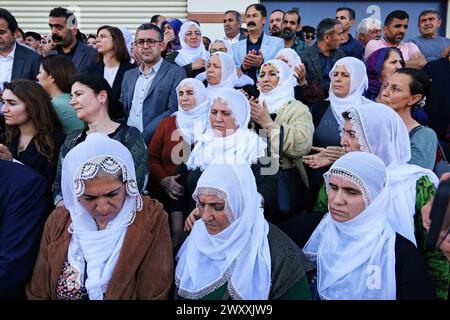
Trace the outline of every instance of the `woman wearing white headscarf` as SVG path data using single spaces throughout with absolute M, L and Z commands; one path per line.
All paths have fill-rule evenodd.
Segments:
M 176 91 L 178 99 L 178 111 L 162 121 L 161 122 L 155 132 L 149 146 L 150 172 L 149 187 L 150 195 L 162 202 L 165 208 L 168 208 L 168 204 L 171 199 L 177 200 L 183 193 L 183 188 L 177 181 L 179 176 L 176 172 L 179 165 L 187 160 L 194 144 L 205 131 L 207 127 L 209 109 L 210 105 L 206 89 L 200 81 L 190 78 L 186 78 L 177 86 Z M 182 217 L 171 216 L 172 235 L 182 232 L 183 221 Z
M 398 114 L 390 108 L 381 104 L 376 104 L 369 108 L 363 106 L 358 108 L 350 108 L 343 115 L 345 122 L 341 143 L 346 152 L 359 150 L 377 155 L 382 159 L 386 166 L 390 177 L 389 184 L 394 202 L 395 214 L 388 216 L 393 229 L 416 245 L 427 261 L 428 267 L 436 284 L 438 298 L 447 299 L 449 280 L 449 266 L 447 260 L 441 251 L 431 252 L 425 251 L 424 244 L 426 231 L 423 226 L 420 213 L 421 209 L 431 198 L 435 194 L 438 179 L 432 171 L 415 165 L 411 165 L 407 163 L 411 157 L 411 150 L 407 128 Z M 326 211 L 326 196 L 324 190 L 321 190 L 316 207 L 319 211 Z
M 276 54 L 275 58 L 283 61 L 291 68 L 294 73 L 295 71 L 295 66 L 296 66 L 302 63 L 300 56 L 298 55 L 296 51 L 290 48 L 284 48 L 280 50 Z
M 307 106 L 295 99 L 294 93 L 295 79 L 292 71 L 286 63 L 277 59 L 269 61 L 262 66 L 259 73 L 258 86 L 261 93 L 258 99 L 254 99 L 250 101 L 252 108 L 252 120 L 264 130 L 270 140 L 271 152 L 275 155 L 282 158 L 282 170 L 279 175 L 289 176 L 292 180 L 288 183 L 301 189 L 285 188 L 279 188 L 280 213 L 298 212 L 309 208 L 309 197 L 307 193 L 308 181 L 301 157 L 308 154 L 311 148 L 314 129 L 311 114 Z M 291 198 L 287 196 L 287 192 L 292 192 Z M 287 182 L 280 176 L 281 181 Z M 297 196 L 304 193 L 304 197 Z
M 207 78 L 208 67 L 211 68 L 211 64 L 209 61 L 214 53 L 224 53 L 230 56 L 233 63 L 234 63 L 233 52 L 230 45 L 228 41 L 218 39 L 213 41 L 210 47 L 210 53 L 211 55 L 206 65 L 206 71 L 198 74 L 195 78 L 203 82 L 208 79 Z M 234 66 L 236 71 L 232 87 L 236 88 L 240 88 L 254 85 L 254 80 L 242 73 L 242 71 Z M 226 73 L 230 76 L 224 78 L 224 79 L 229 77 L 233 74 L 231 66 L 229 63 L 230 58 L 226 61 L 222 61 L 223 59 L 221 55 L 219 56 L 221 65 L 225 65 L 228 70 L 224 70 L 224 73 Z M 222 76 L 219 74 L 218 79 L 221 84 L 222 81 Z M 221 70 L 226 68 L 221 68 Z M 242 88 L 245 90 L 246 88 Z M 209 81 L 208 84 L 209 87 Z
M 344 121 L 342 117 L 342 112 L 346 111 L 348 107 L 363 105 L 370 108 L 375 103 L 363 96 L 364 90 L 367 89 L 368 81 L 365 64 L 360 60 L 353 57 L 346 57 L 337 60 L 329 74 L 331 81 L 329 92 L 329 97 L 325 100 L 315 104 L 311 107 L 311 111 L 315 128 L 313 139 L 313 145 L 312 150 L 318 153 L 303 157 L 304 162 L 312 169 L 308 173 L 313 194 L 317 194 L 323 182 L 323 174 L 335 160 L 344 154 L 342 147 L 340 147 L 340 128 L 342 128 Z
M 320 299 L 345 300 L 389 300 L 434 299 L 436 295 L 434 286 L 423 259 L 412 243 L 394 231 L 389 222 L 389 216 L 396 213 L 391 196 L 392 189 L 388 187 L 389 179 L 384 163 L 376 156 L 361 152 L 350 152 L 336 161 L 324 176 L 328 195 L 328 212 L 310 238 L 304 249 L 305 254 L 317 263 L 317 291 Z
M 182 198 L 172 204 L 171 212 L 180 211 L 187 215 L 194 209 L 195 205 L 191 197 L 201 173 L 213 162 L 231 164 L 245 164 L 252 168 L 255 176 L 259 192 L 262 196 L 266 214 L 273 214 L 276 201 L 276 168 L 271 167 L 271 158 L 265 157 L 267 145 L 258 135 L 248 129 L 250 118 L 250 106 L 248 101 L 242 93 L 233 89 L 224 89 L 211 98 L 212 104 L 209 116 L 209 128 L 198 140 L 185 165 L 181 165 L 178 170 L 180 174 L 179 182 L 184 188 L 184 193 Z
M 138 191 L 132 155 L 125 146 L 101 133 L 92 133 L 81 143 L 75 147 L 66 155 L 63 165 L 62 190 L 65 201 L 65 207 L 59 207 L 51 214 L 46 223 L 40 249 L 31 280 L 27 287 L 28 299 L 88 300 L 131 299 L 168 299 L 172 281 L 173 264 L 167 216 L 158 202 L 147 197 L 141 197 Z
M 200 219 L 195 222 L 191 233 L 182 246 L 177 255 L 178 262 L 176 267 L 175 280 L 178 295 L 185 299 L 227 299 L 240 300 L 309 299 L 309 291 L 305 272 L 312 267 L 298 247 L 283 233 L 265 220 L 260 198 L 253 173 L 248 165 L 211 164 L 205 170 L 198 181 L 193 197 L 197 204 L 197 208 Z
M 167 55 L 166 60 L 169 62 L 174 63 L 184 68 L 188 77 L 193 78 L 197 75 L 205 70 L 205 63 L 209 57 L 209 53 L 205 48 L 202 41 L 202 32 L 200 26 L 196 23 L 192 21 L 187 21 L 182 24 L 179 34 L 179 37 L 181 45 L 181 49 Z

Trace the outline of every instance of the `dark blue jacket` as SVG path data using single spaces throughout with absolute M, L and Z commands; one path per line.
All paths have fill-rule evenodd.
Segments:
M 25 297 L 25 286 L 31 276 L 38 250 L 47 213 L 48 202 L 46 196 L 47 183 L 45 178 L 26 166 L 8 161 L 0 160 L 0 300 L 7 299 L 20 299 Z

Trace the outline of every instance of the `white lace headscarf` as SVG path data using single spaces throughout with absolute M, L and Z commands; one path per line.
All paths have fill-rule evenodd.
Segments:
M 196 221 L 190 234 L 180 249 L 177 255 L 178 263 L 176 268 L 175 277 L 178 294 L 183 297 L 191 299 L 199 299 L 212 292 L 228 281 L 228 292 L 233 299 L 258 300 L 265 300 L 269 298 L 271 275 L 271 259 L 268 240 L 269 227 L 260 204 L 261 198 L 257 191 L 256 183 L 253 173 L 248 165 L 221 165 L 211 164 L 203 173 L 198 181 L 193 197 L 198 202 L 198 194 L 211 195 L 216 195 L 225 201 L 225 212 L 230 223 L 228 227 L 216 235 L 210 235 L 207 231 L 205 224 L 201 219 Z
M 386 166 L 389 174 L 389 186 L 391 190 L 392 197 L 394 198 L 395 214 L 389 216 L 390 222 L 395 231 L 403 236 L 415 244 L 416 242 L 414 231 L 414 221 L 416 197 L 416 188 L 417 180 L 423 176 L 427 176 L 436 187 L 439 180 L 432 171 L 418 166 L 406 163 L 411 159 L 410 141 L 408 131 L 403 121 L 395 111 L 383 104 L 375 103 L 371 106 L 363 106 L 348 109 L 351 119 L 352 127 L 359 142 L 361 151 L 368 152 L 376 155 L 382 159 Z
M 363 96 L 364 92 L 368 87 L 368 78 L 365 64 L 359 59 L 352 57 L 345 57 L 336 61 L 332 69 L 329 74 L 331 81 L 328 99 L 334 115 L 341 127 L 344 122 L 342 115 L 348 108 L 358 106 L 362 104 L 369 104 L 374 102 Z M 350 87 L 349 92 L 346 97 L 342 98 L 337 97 L 333 91 L 332 86 L 332 76 L 337 66 L 341 66 L 343 65 L 350 74 Z
M 233 87 L 239 88 L 248 85 L 254 85 L 254 80 L 248 76 L 242 73 L 239 77 L 236 72 L 236 74 L 235 81 Z M 234 57 L 232 49 L 230 44 L 227 40 L 217 39 L 212 42 L 212 43 L 210 47 L 211 49 L 214 44 L 214 43 L 218 42 L 222 43 L 225 47 L 227 51 L 228 52 L 224 52 L 229 55 L 233 60 L 233 64 L 234 62 Z M 204 81 L 206 80 L 206 71 L 197 75 L 195 78 L 203 82 Z
M 85 286 L 91 300 L 102 300 L 118 259 L 128 226 L 133 223 L 136 212 L 142 210 L 142 199 L 139 193 L 136 181 L 135 169 L 132 157 L 128 149 L 119 142 L 109 138 L 106 134 L 98 133 L 92 133 L 87 136 L 86 140 L 69 151 L 64 160 L 62 168 L 62 190 L 65 206 L 69 211 L 72 222 L 68 229 L 72 235 L 68 250 L 68 261 L 79 273 L 78 283 L 82 284 L 86 272 L 87 276 Z M 105 230 L 98 230 L 95 220 L 77 199 L 84 193 L 84 184 L 86 180 L 94 178 L 100 169 L 113 175 L 122 170 L 122 179 L 125 184 L 127 196 L 121 209 L 115 218 L 109 222 Z
M 262 65 L 260 69 L 259 75 L 261 76 L 262 70 L 265 66 L 273 66 L 277 70 L 279 79 L 277 86 L 267 93 L 263 93 L 259 88 L 260 92 L 259 100 L 261 104 L 264 100 L 266 103 L 270 114 L 276 113 L 282 106 L 295 99 L 294 87 L 296 86 L 296 81 L 293 72 L 288 65 L 284 61 L 277 59 L 273 59 Z M 260 81 L 258 78 L 258 89 L 260 86 Z
M 202 32 L 200 26 L 196 23 L 192 21 L 187 21 L 182 24 L 180 29 L 179 36 L 181 47 L 176 58 L 175 59 L 175 63 L 180 66 L 184 66 L 192 63 L 199 58 L 201 58 L 206 61 L 207 61 L 209 57 L 209 53 L 205 48 L 202 41 Z M 194 26 L 200 33 L 200 44 L 197 48 L 193 48 L 188 45 L 185 41 L 185 35 L 191 26 Z
M 287 60 L 287 62 L 288 66 L 294 71 L 295 66 L 296 66 L 302 63 L 300 56 L 298 55 L 296 51 L 290 48 L 284 48 L 280 50 L 276 54 L 275 58 L 283 61 L 282 57 L 283 58 Z
M 214 161 L 221 163 L 233 164 L 240 164 L 245 163 L 249 165 L 257 162 L 259 158 L 265 155 L 267 144 L 256 134 L 248 129 L 248 125 L 250 120 L 250 105 L 246 97 L 239 91 L 232 89 L 224 89 L 212 96 L 212 105 L 215 101 L 220 100 L 227 104 L 229 109 L 233 115 L 238 128 L 235 132 L 224 137 L 220 136 L 216 136 L 216 134 L 209 123 L 209 128 L 199 139 L 190 155 L 186 164 L 189 169 L 193 170 L 199 168 L 202 170 L 206 169 L 208 165 Z
M 219 57 L 221 65 L 221 78 L 219 84 L 213 85 L 208 83 L 207 90 L 210 97 L 214 96 L 216 93 L 225 88 L 229 88 L 233 89 L 236 81 L 237 76 L 235 63 L 232 57 L 226 53 L 221 52 L 217 52 L 211 55 L 210 59 L 215 56 Z
M 178 111 L 173 114 L 176 116 L 176 124 L 185 142 L 191 145 L 205 132 L 209 119 L 208 117 L 210 105 L 206 89 L 200 81 L 190 78 L 186 78 L 180 82 L 180 84 L 176 87 L 177 97 L 179 97 L 179 91 L 182 86 L 186 85 L 193 89 L 196 103 L 195 107 L 188 111 L 183 110 L 183 109 L 178 102 Z
M 390 189 L 386 187 L 387 179 L 386 167 L 379 158 L 371 154 L 360 152 L 350 152 L 337 160 L 324 176 L 328 191 L 330 176 L 336 176 L 354 183 L 362 193 L 366 208 L 358 215 L 350 220 L 343 222 L 339 222 L 333 219 L 330 213 L 327 213 L 313 233 L 303 250 L 305 254 L 317 263 L 317 288 L 321 299 L 344 300 L 396 300 L 395 253 L 395 241 L 396 235 L 387 220 L 387 216 L 394 214 L 395 209 L 392 205 L 392 200 L 390 196 Z

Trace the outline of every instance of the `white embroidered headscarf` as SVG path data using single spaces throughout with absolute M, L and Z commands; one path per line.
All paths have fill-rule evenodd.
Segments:
M 179 36 L 181 47 L 176 58 L 175 59 L 175 63 L 180 66 L 184 66 L 192 63 L 199 58 L 201 58 L 206 61 L 207 61 L 209 57 L 209 53 L 205 48 L 202 41 L 202 32 L 200 26 L 196 23 L 192 21 L 187 21 L 182 24 L 180 29 Z M 191 26 L 194 26 L 200 33 L 200 44 L 197 48 L 193 48 L 188 45 L 185 41 L 185 35 Z
M 396 300 L 395 253 L 395 233 L 387 221 L 387 216 L 394 214 L 395 209 L 392 205 L 392 200 L 389 193 L 390 189 L 386 187 L 387 179 L 386 167 L 379 158 L 371 154 L 360 152 L 350 152 L 337 160 L 325 175 L 326 186 L 328 192 L 330 176 L 336 176 L 356 184 L 362 193 L 366 208 L 358 215 L 350 220 L 343 222 L 339 222 L 333 219 L 330 213 L 327 213 L 313 233 L 303 250 L 305 254 L 317 263 L 317 288 L 321 299 L 344 300 Z
M 246 75 L 242 73 L 240 76 L 236 74 L 235 81 L 233 87 L 238 88 L 248 85 L 254 85 L 254 83 L 253 79 Z M 211 43 L 210 49 L 214 44 L 214 43 L 218 42 L 222 43 L 225 47 L 227 51 L 228 52 L 224 52 L 229 55 L 233 60 L 233 64 L 234 62 L 234 57 L 232 49 L 230 44 L 227 40 L 217 39 Z M 197 75 L 195 78 L 203 82 L 204 81 L 206 80 L 206 71 Z
M 183 110 L 183 109 L 178 102 L 178 111 L 173 114 L 176 116 L 176 125 L 186 143 L 190 145 L 197 141 L 198 137 L 204 133 L 207 127 L 209 110 L 210 106 L 206 89 L 200 81 L 190 78 L 186 78 L 180 82 L 176 89 L 177 97 L 179 97 L 179 91 L 182 86 L 186 85 L 193 89 L 194 97 L 195 95 L 196 106 L 188 111 Z
M 190 234 L 180 249 L 177 255 L 178 262 L 175 273 L 175 280 L 179 295 L 191 299 L 198 299 L 203 297 L 228 282 L 228 292 L 233 299 L 256 300 L 264 300 L 269 298 L 271 275 L 271 259 L 268 240 L 269 227 L 260 204 L 261 198 L 257 191 L 256 183 L 253 173 L 248 165 L 221 165 L 211 164 L 203 173 L 198 181 L 193 197 L 198 202 L 198 194 L 215 195 L 225 200 L 225 212 L 230 223 L 228 227 L 216 235 L 210 235 L 202 219 L 196 221 Z
M 238 127 L 235 132 L 224 137 L 216 135 L 210 124 L 207 130 L 199 139 L 190 155 L 186 164 L 189 169 L 193 170 L 197 168 L 204 170 L 208 165 L 214 161 L 219 163 L 236 164 L 240 164 L 245 163 L 249 165 L 257 162 L 259 158 L 265 155 L 267 144 L 256 134 L 248 129 L 248 125 L 250 120 L 250 105 L 246 97 L 239 91 L 232 89 L 223 89 L 212 97 L 212 105 L 216 100 L 220 100 L 226 103 L 233 116 Z
M 210 97 L 211 97 L 221 90 L 225 88 L 229 88 L 233 89 L 236 81 L 237 76 L 235 63 L 231 56 L 226 53 L 220 52 L 213 53 L 209 59 L 211 59 L 214 57 L 219 57 L 221 65 L 221 79 L 218 84 L 214 85 L 208 83 L 207 90 Z
M 68 229 L 72 235 L 68 250 L 68 261 L 79 273 L 78 283 L 82 284 L 86 272 L 87 274 L 85 286 L 91 300 L 102 300 L 118 259 L 128 226 L 133 223 L 136 212 L 142 210 L 142 200 L 137 186 L 133 159 L 128 149 L 119 142 L 109 138 L 106 134 L 98 133 L 92 133 L 87 136 L 86 140 L 69 151 L 64 160 L 62 168 L 62 190 L 65 206 L 69 211 L 72 222 Z M 84 184 L 86 180 L 95 177 L 99 169 L 113 175 L 121 169 L 123 182 L 125 183 L 127 195 L 122 208 L 114 219 L 110 221 L 104 230 L 97 230 L 96 222 L 90 214 L 77 199 L 84 193 Z
M 277 59 L 273 59 L 262 65 L 260 69 L 259 75 L 261 78 L 262 69 L 266 66 L 273 66 L 277 70 L 279 78 L 277 86 L 267 93 L 263 93 L 259 88 L 260 92 L 259 100 L 261 104 L 264 100 L 266 103 L 270 114 L 276 113 L 282 106 L 295 99 L 294 88 L 297 82 L 296 81 L 292 71 L 288 65 L 284 61 Z M 258 78 L 258 89 L 260 86 L 260 81 Z
M 368 78 L 365 64 L 359 59 L 352 57 L 345 57 L 337 60 L 329 74 L 331 81 L 329 92 L 329 96 L 327 99 L 330 103 L 333 113 L 339 124 L 342 126 L 344 121 L 341 114 L 346 111 L 350 107 L 354 107 L 363 104 L 371 103 L 372 101 L 363 96 L 364 92 L 368 87 Z M 346 97 L 342 98 L 337 97 L 333 91 L 332 87 L 333 83 L 333 78 L 332 76 L 337 66 L 341 66 L 343 65 L 350 74 L 350 87 L 349 92 Z
M 407 129 L 403 121 L 395 111 L 385 105 L 374 102 L 372 106 L 363 106 L 348 109 L 351 119 L 352 127 L 359 141 L 361 151 L 368 152 L 376 155 L 381 158 L 387 167 L 389 175 L 389 185 L 394 202 L 395 209 L 395 214 L 388 216 L 390 222 L 394 230 L 415 244 L 416 242 L 414 231 L 414 220 L 416 197 L 416 186 L 417 180 L 423 176 L 427 176 L 436 187 L 438 183 L 438 177 L 430 170 L 415 165 L 407 164 L 411 157 L 410 141 Z
M 296 51 L 290 48 L 284 48 L 280 50 L 276 54 L 275 58 L 283 61 L 287 63 L 290 68 L 294 71 L 295 66 L 296 66 L 302 63 L 300 56 L 298 55 Z M 287 62 L 285 61 L 283 60 L 287 60 Z

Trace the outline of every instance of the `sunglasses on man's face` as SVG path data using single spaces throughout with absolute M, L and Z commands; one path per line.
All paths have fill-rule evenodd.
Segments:
M 312 40 L 316 39 L 315 38 L 315 35 L 311 33 L 305 33 L 305 39 Z

